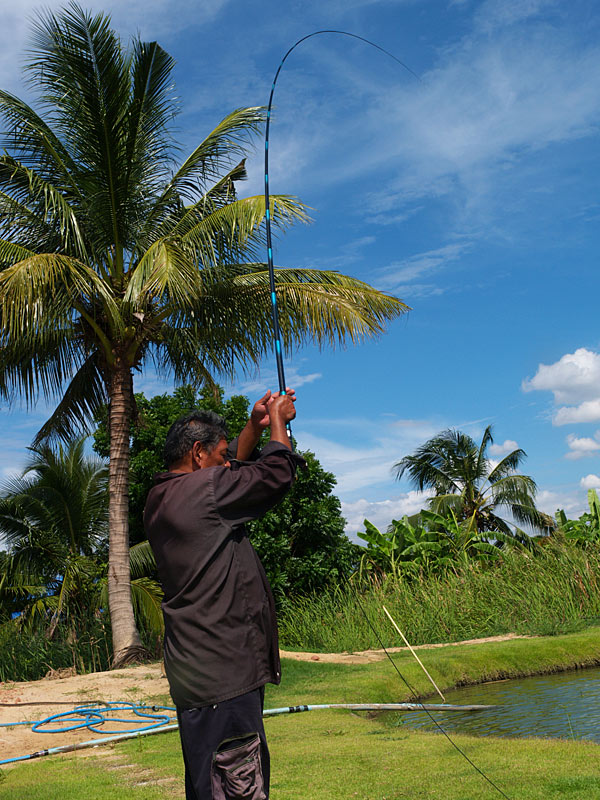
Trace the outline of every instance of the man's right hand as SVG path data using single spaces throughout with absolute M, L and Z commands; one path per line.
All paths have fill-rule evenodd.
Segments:
M 295 402 L 295 392 L 290 389 L 288 394 L 274 396 L 271 401 L 269 407 L 269 412 L 271 419 L 271 426 L 275 417 L 279 418 L 285 424 L 294 419 L 296 415 Z

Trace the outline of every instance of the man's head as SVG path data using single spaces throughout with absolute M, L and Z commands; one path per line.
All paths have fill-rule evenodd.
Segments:
M 172 425 L 167 434 L 164 449 L 164 457 L 167 468 L 171 471 L 191 471 L 208 466 L 224 465 L 227 461 L 227 428 L 224 419 L 211 411 L 196 410 L 181 417 Z

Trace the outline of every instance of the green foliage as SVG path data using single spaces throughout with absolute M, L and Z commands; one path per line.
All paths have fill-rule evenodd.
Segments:
M 129 528 L 131 545 L 139 543 L 146 539 L 143 527 L 143 510 L 148 492 L 153 484 L 153 475 L 164 471 L 163 449 L 168 429 L 177 418 L 197 408 L 211 410 L 225 418 L 231 437 L 237 436 L 248 420 L 248 399 L 238 394 L 224 401 L 221 387 L 205 388 L 198 392 L 190 384 L 176 388 L 172 394 L 163 394 L 147 399 L 142 392 L 135 395 L 137 414 L 130 428 Z M 107 408 L 103 407 L 96 419 L 98 426 L 93 435 L 93 449 L 101 456 L 108 457 L 110 445 Z
M 104 664 L 99 655 L 85 656 L 78 646 L 71 652 L 69 648 L 78 642 L 99 637 L 94 633 L 99 624 L 104 632 L 103 615 L 107 605 L 108 497 L 108 469 L 103 461 L 85 457 L 83 438 L 54 450 L 47 445 L 31 448 L 31 458 L 23 474 L 6 482 L 0 496 L 0 531 L 9 549 L 0 555 L 0 621 L 9 623 L 9 631 L 19 630 L 20 643 L 14 647 L 26 649 L 13 652 L 13 666 L 19 659 L 40 677 L 41 664 L 94 668 L 95 658 Z M 137 617 L 150 638 L 159 636 L 162 631 L 161 592 L 157 583 L 147 578 L 156 566 L 148 546 L 139 545 L 130 550 L 133 599 Z M 73 663 L 65 663 L 67 650 Z
M 439 535 L 429 530 L 420 524 L 412 524 L 406 515 L 400 520 L 393 520 L 385 532 L 381 532 L 368 520 L 364 520 L 365 532 L 358 532 L 358 536 L 367 542 L 367 548 L 361 559 L 361 577 L 365 577 L 366 573 L 376 571 L 380 574 L 388 574 L 396 578 L 403 574 L 408 574 L 431 569 L 433 565 L 440 566 L 450 562 L 445 553 L 444 540 L 440 541 Z
M 365 532 L 358 532 L 358 536 L 369 543 L 361 559 L 360 578 L 371 573 L 395 578 L 463 567 L 474 561 L 486 562 L 499 558 L 505 548 L 522 549 L 534 546 L 531 540 L 521 541 L 500 531 L 493 532 L 494 543 L 490 542 L 490 534 L 477 532 L 474 516 L 460 521 L 452 509 L 447 517 L 432 511 L 423 510 L 410 520 L 406 516 L 399 520 L 393 520 L 384 534 L 368 521 L 364 520 Z
M 31 449 L 31 458 L 22 476 L 8 480 L 0 498 L 0 530 L 10 550 L 5 559 L 5 570 L 0 580 L 0 595 L 13 609 L 17 606 L 22 624 L 47 626 L 47 633 L 51 637 L 59 619 L 76 619 L 86 613 L 98 582 L 105 569 L 106 539 L 108 532 L 108 472 L 104 463 L 84 457 L 82 438 L 65 447 L 60 446 L 56 452 L 46 445 Z
M 588 498 L 589 512 L 583 514 L 576 520 L 569 520 L 563 510 L 558 510 L 556 514 L 556 520 L 559 533 L 563 534 L 566 540 L 583 547 L 588 547 L 600 544 L 600 501 L 595 489 L 590 489 L 587 494 Z
M 0 681 L 27 681 L 40 679 L 51 669 L 72 668 L 79 673 L 110 669 L 110 624 L 103 614 L 93 615 L 77 618 L 74 625 L 67 626 L 59 624 L 51 640 L 40 626 L 24 630 L 17 620 L 7 622 L 0 626 Z
M 331 493 L 336 483 L 333 474 L 324 470 L 312 452 L 302 453 L 307 462 L 308 470 L 298 472 L 296 481 L 285 500 L 262 518 L 248 524 L 252 541 L 264 565 L 279 606 L 291 593 L 316 591 L 336 582 L 356 569 L 362 549 L 350 542 L 345 535 L 339 500 Z M 167 431 L 178 417 L 196 408 L 212 410 L 225 418 L 231 438 L 237 436 L 248 420 L 249 402 L 245 396 L 235 395 L 224 401 L 221 387 L 197 393 L 191 386 L 182 386 L 173 392 L 148 399 L 142 394 L 136 394 L 138 413 L 136 422 L 131 428 L 130 513 L 131 542 L 140 542 L 144 537 L 142 515 L 147 494 L 153 483 L 153 475 L 165 469 L 162 454 Z M 109 444 L 105 412 L 94 435 L 94 448 L 101 456 L 108 452 Z
M 324 470 L 313 453 L 308 451 L 300 453 L 306 460 L 309 469 L 299 471 L 296 482 L 282 503 L 259 520 L 255 520 L 248 525 L 252 541 L 264 565 L 279 606 L 284 606 L 290 596 L 323 590 L 344 580 L 357 568 L 362 548 L 350 542 L 344 532 L 345 521 L 342 516 L 339 499 L 331 493 L 336 483 L 334 475 Z
M 286 608 L 280 623 L 281 647 L 321 652 L 359 651 L 380 646 L 361 610 L 360 603 L 373 623 L 381 618 L 381 606 L 386 606 L 411 643 L 418 644 L 463 640 L 513 632 L 536 635 L 560 633 L 579 629 L 600 619 L 600 547 L 596 545 L 584 550 L 567 542 L 550 539 L 532 552 L 526 549 L 504 549 L 500 557 L 488 563 L 473 561 L 444 571 L 384 577 L 361 585 L 357 579 L 353 580 L 355 590 L 345 587 L 304 598 L 295 598 Z M 402 641 L 387 624 L 377 624 L 386 645 L 402 646 Z

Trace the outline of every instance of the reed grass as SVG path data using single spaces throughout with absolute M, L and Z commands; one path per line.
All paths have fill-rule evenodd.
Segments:
M 77 674 L 108 670 L 111 664 L 112 644 L 110 621 L 95 617 L 87 620 L 79 620 L 76 627 L 59 623 L 51 639 L 42 627 L 29 630 L 19 626 L 19 620 L 11 620 L 0 626 L 0 682 L 30 681 L 44 677 L 49 671 L 70 668 Z M 153 656 L 158 658 L 161 648 L 159 640 L 142 627 L 140 631 L 144 645 Z
M 584 550 L 561 543 L 550 543 L 535 554 L 508 552 L 492 567 L 472 562 L 461 568 L 439 574 L 389 578 L 365 586 L 345 584 L 328 593 L 291 601 L 280 621 L 280 645 L 288 649 L 321 652 L 357 651 L 381 646 L 361 609 L 361 605 L 386 646 L 403 646 L 402 640 L 382 613 L 382 604 L 386 606 L 412 644 L 458 641 L 508 633 L 550 635 L 578 630 L 600 621 L 600 549 Z

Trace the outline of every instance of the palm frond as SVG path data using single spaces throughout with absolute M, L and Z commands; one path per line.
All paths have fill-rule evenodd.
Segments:
M 112 295 L 111 289 L 90 266 L 72 257 L 55 253 L 43 253 L 30 256 L 0 272 L 0 320 L 4 330 L 0 331 L 14 337 L 26 336 L 33 331 L 43 331 L 61 322 L 70 321 L 74 308 L 89 302 L 92 306 L 100 302 L 111 326 L 118 333 L 123 325 L 117 304 Z
M 261 107 L 240 108 L 228 114 L 194 150 L 171 178 L 157 204 L 157 210 L 171 203 L 174 196 L 195 200 L 199 195 L 204 193 L 203 188 L 207 182 L 213 182 L 221 177 L 224 167 L 228 170 L 231 166 L 231 159 L 236 156 L 245 156 L 252 136 L 259 131 L 266 118 L 265 109 Z
M 526 456 L 525 451 L 519 448 L 506 455 L 492 470 L 488 476 L 489 483 L 493 483 L 509 475 L 517 469 L 518 469 L 521 463 Z
M 5 150 L 11 152 L 16 160 L 33 170 L 44 180 L 58 186 L 81 199 L 79 188 L 73 178 L 78 170 L 78 166 L 50 126 L 26 103 L 10 93 L 0 90 L 0 114 L 6 121 L 8 131 L 4 140 L 0 140 L 0 146 Z
M 488 445 L 493 444 L 492 426 L 488 425 L 485 430 L 478 450 L 477 459 L 477 466 L 476 470 L 479 475 L 484 475 L 487 471 L 487 465 L 486 452 Z
M 144 309 L 153 301 L 157 300 L 171 304 L 176 308 L 185 308 L 198 298 L 200 291 L 200 283 L 197 264 L 190 252 L 181 247 L 177 241 L 170 238 L 164 238 L 154 243 L 140 259 L 137 265 L 130 275 L 124 301 L 135 309 Z
M 131 594 L 134 610 L 138 619 L 143 620 L 147 628 L 154 633 L 160 635 L 164 632 L 164 624 L 161 606 L 163 595 L 162 590 L 157 582 L 149 578 L 143 577 L 131 580 Z
M 34 447 L 52 438 L 59 438 L 67 442 L 78 433 L 88 432 L 90 423 L 97 415 L 108 400 L 102 374 L 98 366 L 98 352 L 93 352 L 83 363 L 62 393 L 62 397 L 57 407 L 50 417 L 36 434 L 33 443 Z
M 17 393 L 23 395 L 29 405 L 35 402 L 40 392 L 48 399 L 52 399 L 60 392 L 64 382 L 81 366 L 85 357 L 77 330 L 68 319 L 63 322 L 57 320 L 54 325 L 47 324 L 38 329 L 28 329 L 17 336 L 11 336 L 0 325 L 0 395 L 10 399 Z
M 130 566 L 132 578 L 136 578 L 147 577 L 155 572 L 156 568 L 156 563 L 153 552 L 148 541 L 146 540 L 131 547 L 129 551 Z
M 87 258 L 86 249 L 79 221 L 75 212 L 60 188 L 44 180 L 33 170 L 25 166 L 9 155 L 0 155 L 0 187 L 14 199 L 34 212 L 38 220 L 44 220 L 46 227 L 58 232 L 64 250 L 84 260 Z

